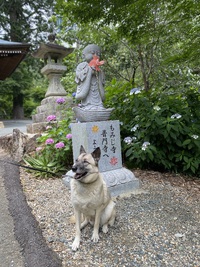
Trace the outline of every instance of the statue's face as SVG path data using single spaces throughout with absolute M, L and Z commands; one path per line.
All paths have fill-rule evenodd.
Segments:
M 98 49 L 98 46 L 94 46 L 92 47 L 86 47 L 83 51 L 83 55 L 82 55 L 84 60 L 88 62 L 89 62 L 93 59 L 93 55 L 96 55 L 100 57 L 100 53 L 101 54 L 99 47 Z
M 93 59 L 93 55 L 92 52 L 84 52 L 83 55 L 83 59 L 88 62 L 89 62 Z

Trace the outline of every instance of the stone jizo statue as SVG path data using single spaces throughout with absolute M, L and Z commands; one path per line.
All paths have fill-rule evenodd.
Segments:
M 76 98 L 77 100 L 81 100 L 81 107 L 75 107 L 74 110 L 78 120 L 83 121 L 107 120 L 109 117 L 112 109 L 107 109 L 103 106 L 103 102 L 105 98 L 104 86 L 105 82 L 105 77 L 104 72 L 99 67 L 104 64 L 104 61 L 100 61 L 101 50 L 100 47 L 94 44 L 90 44 L 84 48 L 83 53 L 83 57 L 84 61 L 77 66 L 75 82 L 77 83 L 77 87 Z

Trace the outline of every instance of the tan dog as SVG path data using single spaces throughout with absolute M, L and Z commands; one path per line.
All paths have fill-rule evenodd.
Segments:
M 115 204 L 112 200 L 106 184 L 98 170 L 98 162 L 100 158 L 100 148 L 96 148 L 91 154 L 87 154 L 82 145 L 80 149 L 80 154 L 78 158 L 72 167 L 72 171 L 75 172 L 74 178 L 71 181 L 71 198 L 74 209 L 76 224 L 76 235 L 74 241 L 72 245 L 72 250 L 75 251 L 80 247 L 81 229 L 84 227 L 90 222 L 94 227 L 92 238 L 93 242 L 98 242 L 99 238 L 99 227 L 101 226 L 104 233 L 108 233 L 108 225 L 113 225 L 115 220 L 116 213 L 115 208 Z M 83 214 L 84 221 L 81 224 L 81 218 Z

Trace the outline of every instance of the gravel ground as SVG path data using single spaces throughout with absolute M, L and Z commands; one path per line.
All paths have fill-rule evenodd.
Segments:
M 75 233 L 75 226 L 71 221 L 73 211 L 70 199 L 70 193 L 67 187 L 63 183 L 61 179 L 56 179 L 42 180 L 33 178 L 33 175 L 21 169 L 21 182 L 27 199 L 28 205 L 32 208 L 32 212 L 38 221 L 44 237 L 49 247 L 56 252 L 62 261 L 63 267 L 68 266 L 74 266 L 90 267 L 94 266 L 103 267 L 122 266 L 139 267 L 151 267 L 155 266 L 166 267 L 200 267 L 200 261 L 200 181 L 192 181 L 186 182 L 184 177 L 145 171 L 135 170 L 134 175 L 141 180 L 141 193 L 122 196 L 116 198 L 117 219 L 114 226 L 110 228 L 108 234 L 100 233 L 100 241 L 96 243 L 91 242 L 92 227 L 88 225 L 82 232 L 82 240 L 80 248 L 77 252 L 72 252 L 71 247 Z

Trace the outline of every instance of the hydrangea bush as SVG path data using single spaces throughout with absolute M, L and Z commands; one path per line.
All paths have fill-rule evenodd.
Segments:
M 115 81 L 107 88 L 107 106 L 111 106 L 115 108 L 112 119 L 119 119 L 121 123 L 121 128 L 122 148 L 126 164 L 130 167 L 163 171 L 168 171 L 188 174 L 200 177 L 200 95 L 197 89 L 192 88 L 177 91 L 173 90 L 161 91 L 155 89 L 147 92 L 139 88 L 132 88 L 130 83 L 124 84 L 120 84 Z
M 26 156 L 24 160 L 27 164 L 32 166 L 32 167 L 47 171 L 48 172 L 36 172 L 36 175 L 45 177 L 52 176 L 52 173 L 54 173 L 56 177 L 61 175 L 71 168 L 73 162 L 72 149 L 72 136 L 70 126 L 71 121 L 73 116 L 72 114 L 72 110 L 68 110 L 65 115 L 65 119 L 61 121 L 58 121 L 56 115 L 52 114 L 46 117 L 47 123 L 46 130 L 37 140 L 38 145 L 34 154 L 30 156 Z M 58 105 L 62 105 L 66 102 L 60 98 L 56 101 Z

